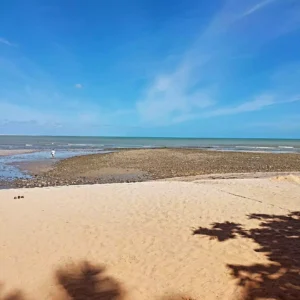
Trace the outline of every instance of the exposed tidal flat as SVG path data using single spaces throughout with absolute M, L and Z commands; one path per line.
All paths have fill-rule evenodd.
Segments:
M 219 174 L 244 173 L 254 175 L 258 173 L 263 173 L 300 172 L 300 154 L 284 153 L 238 152 L 214 151 L 210 151 L 195 149 L 169 149 L 142 149 L 120 150 L 116 152 L 86 155 L 73 157 L 58 161 L 49 168 L 49 164 L 38 163 L 34 166 L 26 166 L 31 170 L 33 177 L 29 179 L 20 179 L 13 181 L 13 187 L 33 187 L 106 183 L 114 183 L 146 181 L 189 176 Z

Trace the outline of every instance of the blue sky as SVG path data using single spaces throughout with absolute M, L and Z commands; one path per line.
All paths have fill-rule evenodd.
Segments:
M 26 0 L 1 1 L 0 8 L 0 134 L 93 135 L 142 136 L 225 137 L 265 137 L 300 138 L 300 0 L 217 0 L 211 1 L 191 0 L 187 1 L 177 0 L 168 1 L 160 0 L 54 0 L 50 1 Z

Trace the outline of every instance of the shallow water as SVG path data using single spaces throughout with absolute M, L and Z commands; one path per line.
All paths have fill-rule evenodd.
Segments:
M 0 157 L 0 180 L 11 180 L 19 178 L 30 178 L 31 176 L 24 171 L 22 171 L 15 165 L 18 163 L 39 161 L 52 160 L 51 155 L 49 151 L 41 151 L 37 152 L 22 154 L 8 156 L 4 156 Z M 82 155 L 86 155 L 96 153 L 106 153 L 106 151 L 72 151 L 64 150 L 62 151 L 57 151 L 55 157 L 55 161 L 76 156 Z

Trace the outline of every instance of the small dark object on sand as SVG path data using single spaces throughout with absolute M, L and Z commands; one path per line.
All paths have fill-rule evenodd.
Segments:
M 23 199 L 25 197 L 23 196 L 18 195 L 20 196 L 15 196 L 14 199 Z

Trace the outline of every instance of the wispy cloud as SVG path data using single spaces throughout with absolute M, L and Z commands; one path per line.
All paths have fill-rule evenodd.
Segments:
M 234 6 L 231 2 L 240 3 L 236 1 L 229 1 L 222 10 L 216 14 L 205 28 L 191 44 L 182 55 L 176 55 L 177 63 L 175 62 L 171 70 L 158 70 L 152 81 L 144 91 L 143 96 L 136 102 L 136 109 L 142 123 L 150 123 L 154 125 L 167 125 L 178 121 L 182 122 L 188 119 L 190 115 L 195 115 L 216 103 L 215 97 L 218 89 L 218 84 L 215 79 L 218 75 L 219 71 L 222 67 L 216 68 L 217 61 L 221 61 L 222 56 L 224 56 L 222 46 L 219 41 L 224 41 L 224 36 L 225 28 L 229 28 L 232 23 L 236 20 L 236 13 L 230 12 Z M 225 56 L 228 50 L 226 44 L 224 48 Z
M 79 89 L 83 88 L 83 85 L 79 83 L 77 83 L 76 85 L 75 83 L 75 88 Z
M 254 112 L 280 105 L 289 104 L 296 102 L 300 102 L 300 97 L 298 85 L 299 71 L 299 63 L 292 64 L 282 66 L 269 75 L 270 84 L 268 89 L 259 91 L 256 96 L 253 96 L 252 100 L 239 101 L 234 105 L 224 106 L 222 97 L 214 96 L 210 89 L 199 89 L 192 93 L 188 93 L 189 84 L 189 80 L 193 81 L 192 71 L 193 67 L 186 69 L 180 69 L 168 76 L 158 78 L 148 91 L 147 97 L 138 103 L 139 107 L 139 112 L 144 121 L 152 122 L 157 125 L 181 123 L 195 119 L 203 119 Z M 207 69 L 204 64 L 203 69 Z
M 295 28 L 300 20 L 297 11 L 293 19 L 289 18 L 292 10 L 287 4 L 288 0 L 269 0 L 259 1 L 225 0 L 221 9 L 215 13 L 207 24 L 199 23 L 203 31 L 195 33 L 196 38 L 186 42 L 186 47 L 171 48 L 162 53 L 168 53 L 166 57 L 145 59 L 135 54 L 136 61 L 142 61 L 143 69 L 151 68 L 151 72 L 141 81 L 144 87 L 139 86 L 132 95 L 119 93 L 120 110 L 108 102 L 110 94 L 106 85 L 100 89 L 94 88 L 99 82 L 98 74 L 92 78 L 82 73 L 85 68 L 80 68 L 80 60 L 59 44 L 54 45 L 56 57 L 65 64 L 57 64 L 74 76 L 60 76 L 68 79 L 67 83 L 54 74 L 61 74 L 55 67 L 51 68 L 52 72 L 22 56 L 14 57 L 11 61 L 0 58 L 1 85 L 0 94 L 0 123 L 4 118 L 11 122 L 21 122 L 34 126 L 49 126 L 55 124 L 72 127 L 94 128 L 106 126 L 125 127 L 135 126 L 144 128 L 185 122 L 189 120 L 215 118 L 250 113 L 298 101 L 299 64 L 297 74 L 295 64 L 277 71 L 266 69 L 262 75 L 259 66 L 249 67 L 253 61 L 258 65 L 260 47 L 282 34 L 282 27 Z M 0 38 L 0 45 L 16 46 L 5 38 Z M 86 99 L 80 98 L 83 92 L 91 97 Z M 79 83 L 84 76 L 84 83 Z M 68 68 L 64 67 L 67 60 Z M 140 76 L 134 76 L 140 81 Z
M 253 14 L 280 0 L 267 0 L 259 2 L 249 8 L 246 1 L 233 1 L 227 1 L 223 9 L 215 16 L 191 46 L 181 56 L 171 71 L 159 70 L 153 80 L 144 91 L 144 96 L 137 101 L 137 112 L 142 122 L 158 125 L 168 125 L 187 121 L 193 119 L 232 115 L 261 110 L 274 106 L 300 100 L 295 98 L 295 83 L 285 83 L 291 87 L 283 91 L 278 88 L 278 84 L 269 85 L 271 74 L 265 74 L 262 84 L 257 88 L 251 84 L 248 98 L 253 100 L 244 101 L 235 98 L 229 99 L 229 103 L 236 103 L 238 104 L 225 106 L 226 100 L 221 90 L 230 91 L 239 90 L 234 75 L 230 75 L 240 68 L 240 61 L 233 60 L 232 57 L 241 55 L 246 51 L 251 51 L 245 59 L 253 59 L 256 55 L 255 51 L 259 51 L 259 47 L 278 37 L 278 27 L 267 29 L 263 27 L 264 22 L 262 17 L 255 20 L 255 30 L 261 30 L 259 36 L 251 34 L 250 42 L 245 43 L 244 35 L 239 38 L 239 33 L 247 34 L 249 27 L 244 30 L 238 29 L 239 24 L 244 25 L 240 17 Z M 285 17 L 290 13 L 290 7 L 281 2 Z M 276 19 L 282 11 L 277 10 L 271 14 L 271 21 Z M 245 83 L 248 75 L 244 73 Z M 282 101 L 283 96 L 289 99 Z
M 255 99 L 250 101 L 244 102 L 235 106 L 230 107 L 220 108 L 208 112 L 203 115 L 205 117 L 213 117 L 225 115 L 230 115 L 248 112 L 251 112 L 263 109 L 264 108 L 275 104 L 276 103 L 274 97 L 275 96 L 267 95 L 261 95 L 256 98 Z
M 5 111 L 5 115 L 3 115 L 0 119 L 4 120 L 3 119 L 15 121 L 30 121 L 34 119 L 35 121 L 40 122 L 54 121 L 58 121 L 58 115 L 54 113 L 46 112 L 42 110 L 33 107 L 27 104 L 18 104 L 10 103 L 10 101 L 1 100 L 0 103 L 0 107 L 1 111 Z
M 244 17 L 252 14 L 264 8 L 268 5 L 269 5 L 274 2 L 278 0 L 265 0 L 263 1 L 262 1 L 253 6 L 241 15 L 241 17 Z
M 109 111 L 98 105 L 90 105 L 86 103 L 78 108 L 76 107 L 67 109 L 68 113 L 66 113 L 66 107 L 68 107 L 67 99 L 60 98 L 61 105 L 54 105 L 52 109 L 45 110 L 41 108 L 36 108 L 27 103 L 21 104 L 13 104 L 0 99 L 0 111 L 5 111 L 5 115 L 0 116 L 0 128 L 2 132 L 9 133 L 15 133 L 10 130 L 16 130 L 20 134 L 68 134 L 74 134 L 75 131 L 78 134 L 87 134 L 87 132 L 99 135 L 99 132 L 105 134 L 108 132 L 100 131 L 104 128 L 110 128 L 116 130 L 111 132 L 116 135 L 117 129 L 120 132 L 133 128 L 138 128 L 133 124 L 129 124 L 126 125 L 119 122 L 121 116 L 130 116 L 133 111 L 127 110 Z
M 2 128 L 9 132 L 9 124 L 17 126 L 18 122 L 36 128 L 42 132 L 51 131 L 51 128 L 57 128 L 56 124 L 68 129 L 65 133 L 71 132 L 75 126 L 77 130 L 87 130 L 92 127 L 96 130 L 96 126 L 102 127 L 108 124 L 121 127 L 120 119 L 128 116 L 133 112 L 126 108 L 115 110 L 111 108 L 106 104 L 101 104 L 101 99 L 89 98 L 83 98 L 75 91 L 70 90 L 66 92 L 58 86 L 55 79 L 38 64 L 20 54 L 19 58 L 14 60 L 7 58 L 0 58 L 0 73 L 4 79 L 0 83 L 0 105 Z M 80 89 L 85 86 L 81 83 L 73 84 L 74 89 Z M 123 123 L 122 127 L 127 127 Z M 80 131 L 82 135 L 85 133 Z
M 300 95 L 288 99 L 282 100 L 277 99 L 277 97 L 273 95 L 269 95 L 265 94 L 267 95 L 261 95 L 256 98 L 253 100 L 242 103 L 236 106 L 224 108 L 220 108 L 203 114 L 203 117 L 214 117 L 224 115 L 232 115 L 241 113 L 250 112 L 261 110 L 270 106 L 290 103 L 298 101 L 300 101 Z
M 13 43 L 12 43 L 6 39 L 1 37 L 0 38 L 0 43 L 1 43 L 8 46 L 14 47 L 17 46 Z
M 278 99 L 278 96 L 266 94 L 258 96 L 253 100 L 246 101 L 233 106 L 216 108 L 217 109 L 208 110 L 202 113 L 195 113 L 187 114 L 173 119 L 173 123 L 180 123 L 188 120 L 197 119 L 203 119 L 216 117 L 223 116 L 233 115 L 251 112 L 259 111 L 265 109 L 269 107 L 278 105 L 287 104 L 300 101 L 300 94 L 293 97 L 285 99 Z
M 194 109 L 202 109 L 210 106 L 214 104 L 210 94 L 213 94 L 212 89 L 206 88 L 207 89 L 195 88 L 192 86 L 196 83 L 193 77 L 196 67 L 197 66 L 186 60 L 177 67 L 175 71 L 167 74 L 160 74 L 154 81 L 146 91 L 144 99 L 137 102 L 137 110 L 141 118 L 145 122 L 150 122 L 156 124 L 164 124 L 172 122 L 172 119 L 181 115 L 190 113 Z M 205 63 L 205 59 L 201 62 L 198 61 L 198 66 Z

